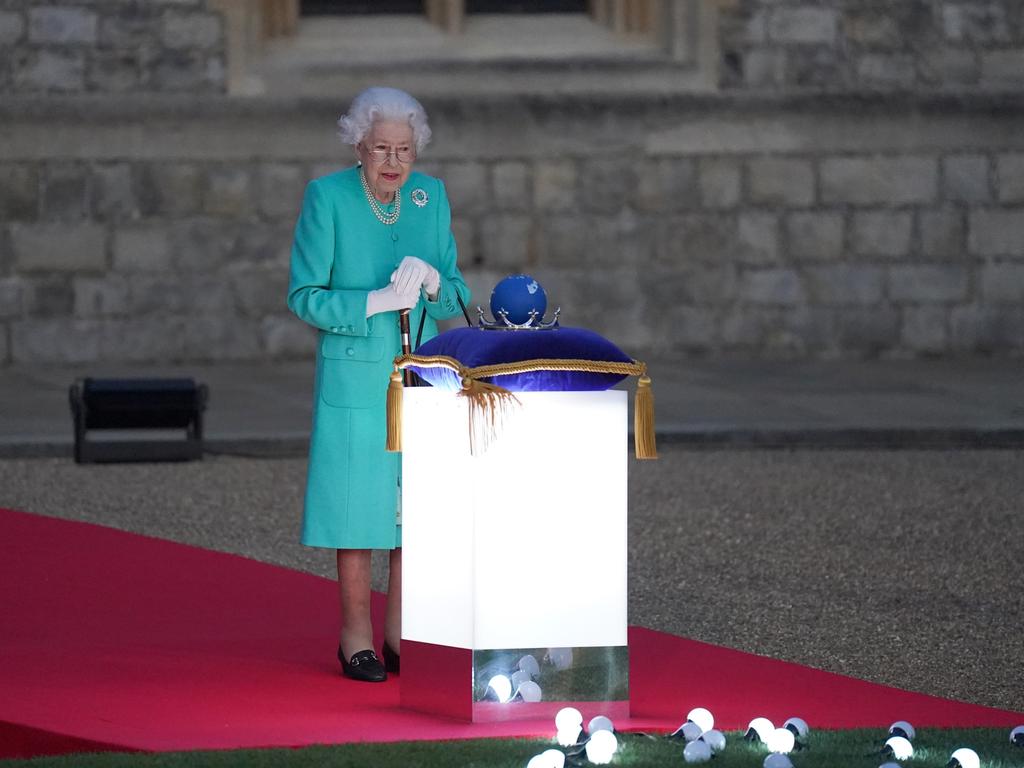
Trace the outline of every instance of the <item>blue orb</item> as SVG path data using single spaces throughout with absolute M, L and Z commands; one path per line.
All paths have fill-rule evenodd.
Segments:
M 526 324 L 530 319 L 530 311 L 535 310 L 537 314 L 534 323 L 542 319 L 547 306 L 546 294 L 539 282 L 529 275 L 511 275 L 501 280 L 493 289 L 490 300 L 490 306 L 493 318 L 500 321 L 500 312 L 505 312 L 509 321 L 517 325 Z

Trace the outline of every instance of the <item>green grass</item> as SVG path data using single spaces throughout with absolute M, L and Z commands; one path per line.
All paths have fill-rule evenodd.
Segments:
M 149 754 L 105 754 L 75 755 L 27 760 L 0 761 L 0 768 L 122 768 L 132 767 L 153 768 L 355 768 L 524 768 L 531 757 L 555 745 L 551 741 L 516 739 L 365 744 L 307 748 Z M 1009 728 L 956 730 L 920 729 L 915 740 L 915 758 L 901 762 L 905 768 L 944 768 L 953 750 L 962 746 L 972 747 L 980 756 L 982 768 L 1024 768 L 1024 749 L 1009 743 Z M 795 768 L 876 768 L 886 760 L 877 753 L 885 739 L 883 729 L 812 732 L 805 750 L 790 755 Z M 637 768 L 645 766 L 685 766 L 682 742 L 640 734 L 620 734 L 620 749 L 610 765 Z M 738 732 L 727 733 L 728 747 L 707 765 L 713 768 L 760 768 L 767 753 L 763 747 L 744 742 Z M 567 766 L 590 766 L 585 759 L 567 762 Z

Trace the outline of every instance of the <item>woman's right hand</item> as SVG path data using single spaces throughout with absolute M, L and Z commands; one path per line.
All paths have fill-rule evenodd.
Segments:
M 419 301 L 419 284 L 414 289 L 405 293 L 400 293 L 395 289 L 395 284 L 391 283 L 383 288 L 370 291 L 367 296 L 366 313 L 367 318 L 382 312 L 410 309 Z

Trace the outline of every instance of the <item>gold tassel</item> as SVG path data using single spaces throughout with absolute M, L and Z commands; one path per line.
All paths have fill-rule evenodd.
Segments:
M 402 373 L 395 369 L 391 374 L 387 392 L 386 411 L 387 428 L 386 433 L 386 452 L 401 452 L 402 448 L 401 434 L 402 430 L 403 382 Z
M 634 421 L 635 455 L 637 459 L 657 459 L 657 454 L 654 426 L 654 400 L 650 377 L 643 375 L 638 380 L 634 406 Z
M 468 424 L 470 447 L 470 454 L 474 456 L 482 455 L 497 436 L 501 427 L 506 406 L 520 402 L 512 393 L 501 387 L 464 376 L 462 380 L 462 389 L 458 395 L 469 399 L 468 416 Z

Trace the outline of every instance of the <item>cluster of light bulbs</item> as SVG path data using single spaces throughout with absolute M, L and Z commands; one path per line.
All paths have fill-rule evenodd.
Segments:
M 540 667 L 534 655 L 527 654 L 518 661 L 516 670 L 509 675 L 503 674 L 498 674 L 491 677 L 488 682 L 488 694 L 493 696 L 499 703 L 507 703 L 517 697 L 525 702 L 534 703 L 542 700 L 542 691 L 540 686 L 535 680 L 540 674 Z
M 618 741 L 615 735 L 613 720 L 603 715 L 597 715 L 588 722 L 586 730 L 587 739 L 582 742 L 584 751 L 589 762 L 596 765 L 609 764 L 618 748 Z M 581 741 L 580 737 L 584 733 L 582 714 L 575 707 L 564 707 L 555 716 L 556 739 L 561 747 L 576 747 Z M 527 764 L 527 768 L 565 768 L 566 753 L 556 749 L 549 749 L 533 757 Z
M 891 725 L 888 732 L 889 736 L 882 751 L 890 755 L 897 761 L 908 760 L 914 756 L 913 740 L 916 734 L 912 725 L 905 721 L 897 721 Z M 973 749 L 962 747 L 953 751 L 947 764 L 947 768 L 980 768 L 980 759 L 978 755 Z M 1011 729 L 1010 736 L 1010 742 L 1018 746 L 1024 747 L 1024 725 Z M 879 768 L 901 768 L 898 762 L 885 762 Z

